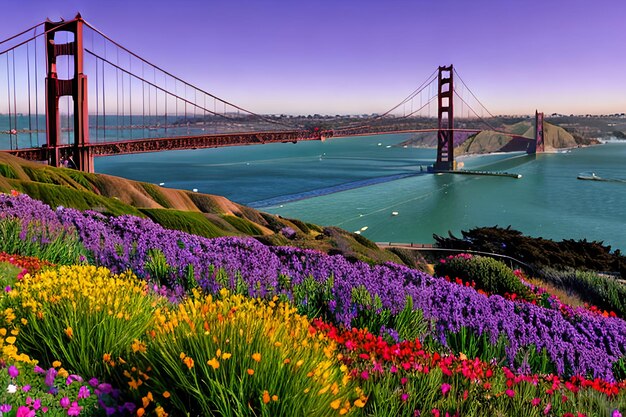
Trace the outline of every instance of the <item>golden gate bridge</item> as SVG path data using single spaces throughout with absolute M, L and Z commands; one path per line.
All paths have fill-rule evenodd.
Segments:
M 94 172 L 93 157 L 146 152 L 330 139 L 336 137 L 397 133 L 431 134 L 438 149 L 433 171 L 456 170 L 454 147 L 487 128 L 511 139 L 509 149 L 534 153 L 543 151 L 543 113 L 535 113 L 534 137 L 526 137 L 494 127 L 489 121 L 495 118 L 470 89 L 453 66 L 440 66 L 399 103 L 383 112 L 365 117 L 338 117 L 317 127 L 307 124 L 307 118 L 259 114 L 225 100 L 185 81 L 124 47 L 83 19 L 79 14 L 73 20 L 57 22 L 45 21 L 0 42 L 0 150 L 26 159 L 44 162 L 52 166 L 71 166 L 84 171 Z

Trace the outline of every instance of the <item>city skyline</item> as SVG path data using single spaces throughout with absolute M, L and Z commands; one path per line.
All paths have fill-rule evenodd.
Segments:
M 596 2 L 592 8 L 584 1 L 527 1 L 501 2 L 484 0 L 472 2 L 454 1 L 381 2 L 323 1 L 314 4 L 278 1 L 244 1 L 224 2 L 180 1 L 174 6 L 165 1 L 105 2 L 69 0 L 59 4 L 33 0 L 26 5 L 15 2 L 4 7 L 11 19 L 3 23 L 0 38 L 4 39 L 43 20 L 71 19 L 78 11 L 89 22 L 127 48 L 185 80 L 222 98 L 259 113 L 286 114 L 367 114 L 384 112 L 416 88 L 437 66 L 454 64 L 463 78 L 490 111 L 495 114 L 532 114 L 536 108 L 549 114 L 612 114 L 626 112 L 626 72 L 620 70 L 626 63 L 625 48 L 620 40 L 620 25 L 626 15 L 626 5 L 610 0 Z

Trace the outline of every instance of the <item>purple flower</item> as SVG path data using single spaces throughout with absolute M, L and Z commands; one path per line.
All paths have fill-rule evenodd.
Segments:
M 97 378 L 91 378 L 88 382 L 91 387 L 96 387 L 98 384 L 99 383 Z
M 29 392 L 31 389 L 31 385 L 27 385 L 29 384 L 22 386 L 22 391 L 27 392 Z
M 19 370 L 13 365 L 12 365 L 6 370 L 8 371 L 8 375 L 13 379 L 17 377 L 19 374 Z
M 55 378 L 56 378 L 57 374 L 57 370 L 53 368 L 49 368 L 49 369 L 46 373 L 45 380 L 45 384 L 49 387 L 53 387 Z
M 35 373 L 40 373 L 42 374 L 47 372 L 44 369 L 37 365 L 35 365 L 33 369 Z
M 1 405 L 0 406 L 0 412 L 5 413 L 9 413 L 7 412 L 11 411 L 12 407 L 10 404 L 3 404 Z
M 81 386 L 78 393 L 77 398 L 79 399 L 83 399 L 88 398 L 91 394 L 89 389 L 85 386 Z

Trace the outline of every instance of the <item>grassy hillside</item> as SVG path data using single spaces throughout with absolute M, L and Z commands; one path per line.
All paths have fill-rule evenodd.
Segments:
M 401 259 L 393 253 L 379 249 L 374 243 L 363 237 L 338 228 L 326 228 L 261 212 L 232 202 L 224 197 L 161 187 L 153 184 L 129 180 L 108 175 L 85 173 L 65 168 L 55 168 L 31 162 L 0 152 L 0 192 L 19 191 L 44 202 L 52 207 L 62 206 L 95 211 L 110 215 L 129 214 L 142 217 L 148 217 L 167 228 L 179 230 L 207 237 L 250 235 L 269 245 L 291 245 L 345 255 L 349 258 L 375 262 L 392 261 L 402 263 Z

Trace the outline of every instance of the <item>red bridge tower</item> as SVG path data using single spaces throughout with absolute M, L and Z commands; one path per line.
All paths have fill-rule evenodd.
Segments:
M 83 73 L 83 27 L 84 21 L 79 13 L 74 20 L 57 22 L 45 21 L 46 58 L 47 64 L 46 91 L 46 116 L 48 159 L 49 164 L 57 167 L 61 165 L 62 159 L 68 158 L 72 159 L 76 169 L 87 172 L 94 172 L 93 159 L 89 147 L 88 116 L 87 85 L 87 78 Z M 74 142 L 68 154 L 60 155 L 61 127 L 60 123 L 59 100 L 63 96 L 71 96 L 73 100 Z M 70 79 L 59 79 L 57 73 L 57 60 L 58 56 L 73 56 L 74 77 Z M 74 41 L 63 44 L 54 43 L 55 34 L 60 32 L 71 32 L 74 36 Z
M 438 69 L 438 107 L 437 158 L 434 167 L 434 171 L 448 170 L 452 170 L 456 169 L 456 163 L 454 160 L 454 113 L 453 97 L 454 93 L 453 71 L 453 65 L 448 66 L 440 66 Z

